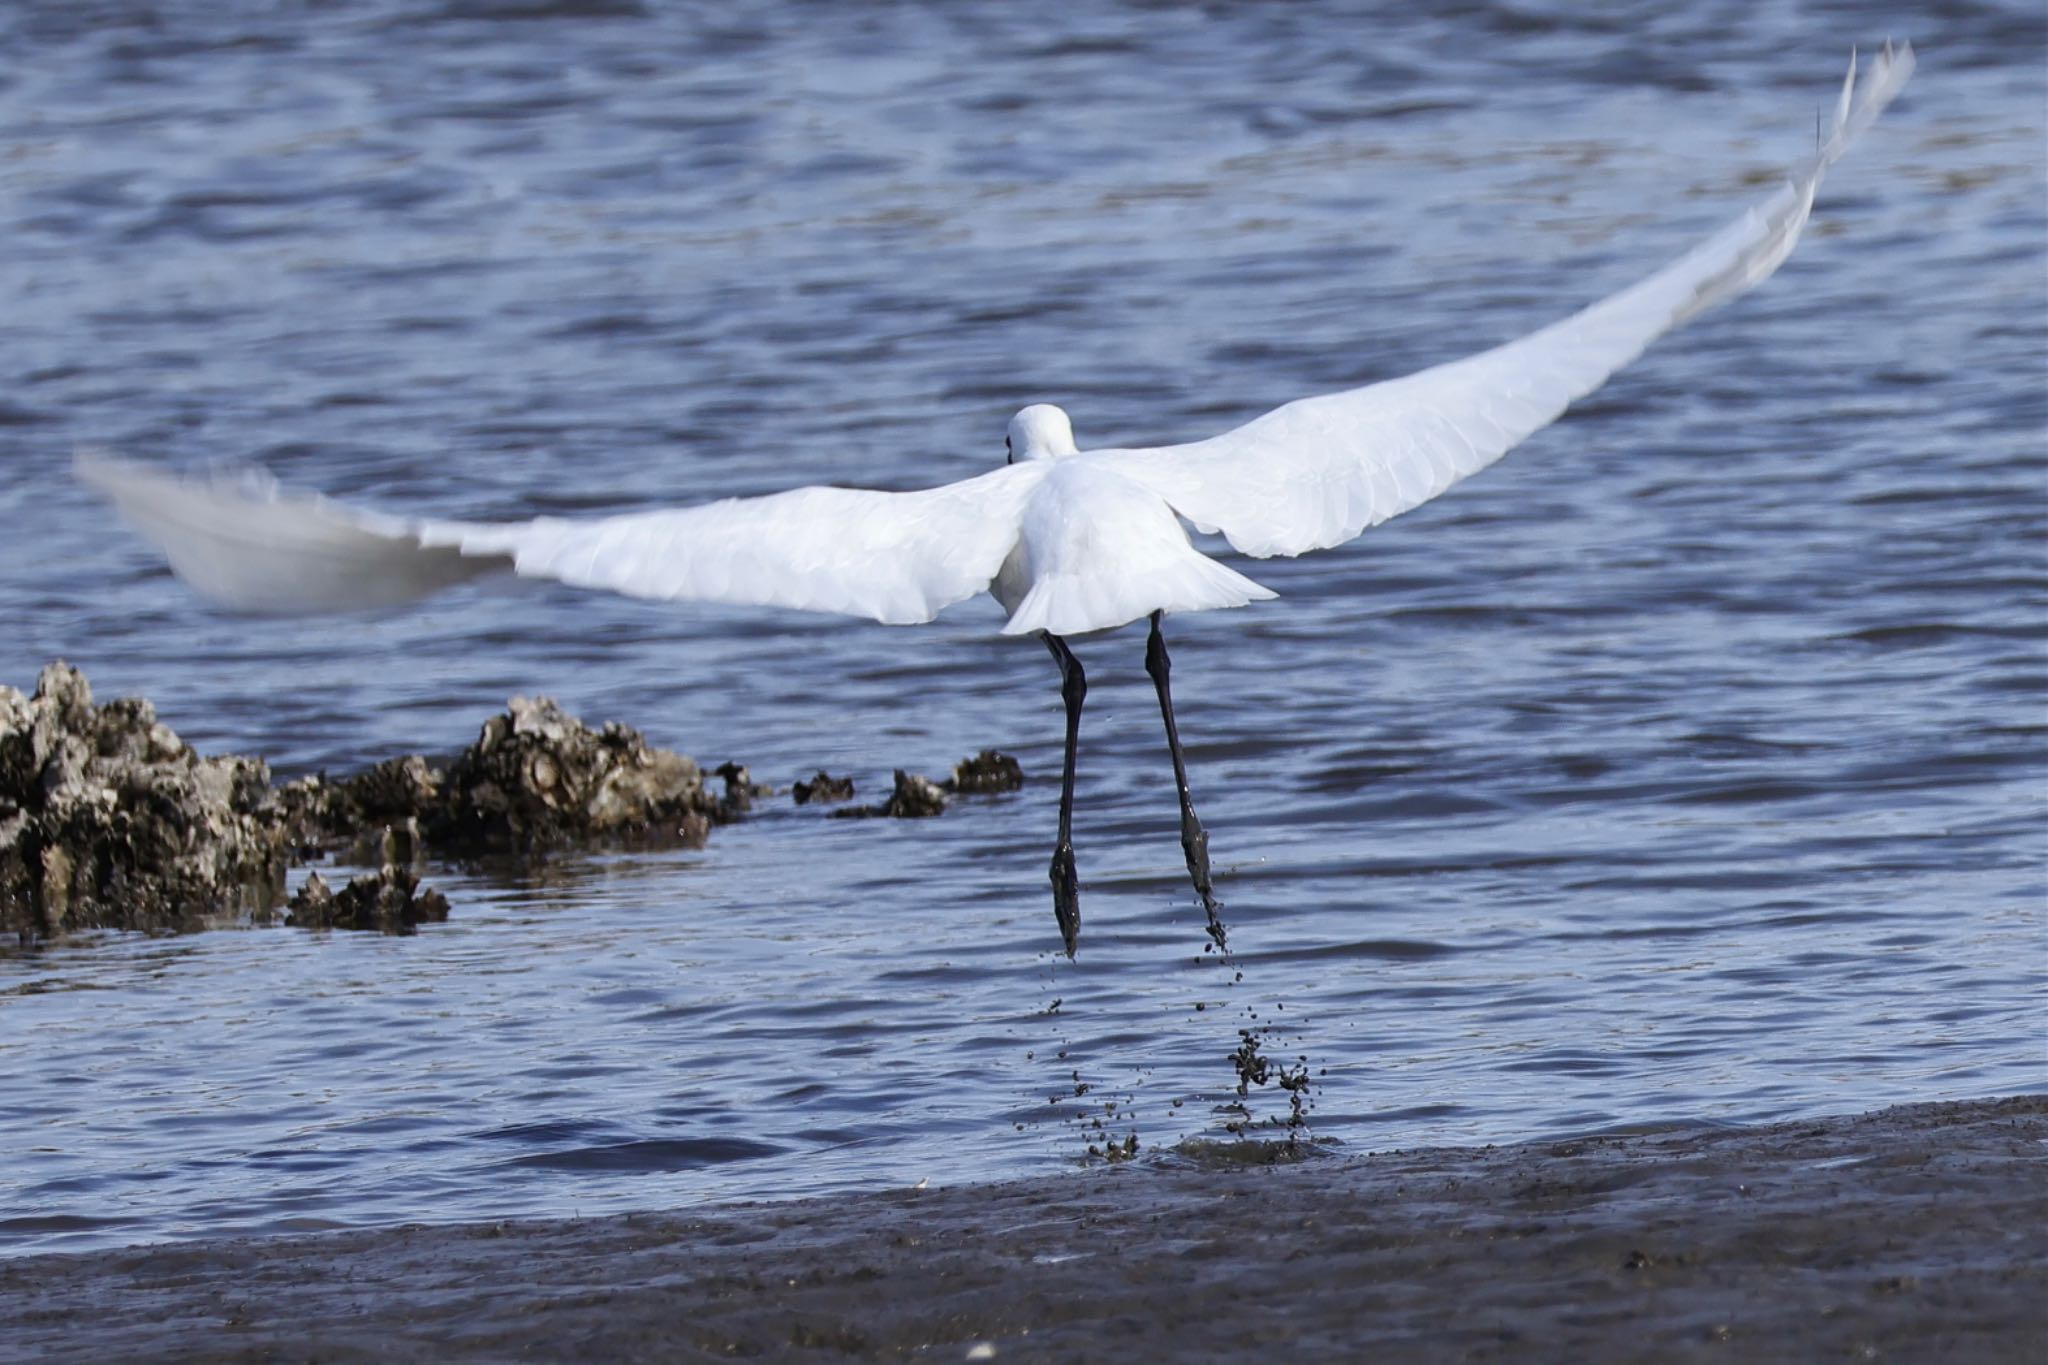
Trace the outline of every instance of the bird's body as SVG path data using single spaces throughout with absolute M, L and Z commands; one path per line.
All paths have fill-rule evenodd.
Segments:
M 1107 464 L 1078 458 L 1048 462 L 1024 503 L 1015 543 L 989 589 L 1010 615 L 1002 630 L 1006 635 L 1044 631 L 1066 636 L 1113 628 L 1161 611 L 1172 614 L 1238 606 L 1276 594 L 1195 549 L 1173 508 L 1158 493 Z
M 1245 605 L 1275 594 L 1194 547 L 1184 526 L 1220 535 L 1246 556 L 1294 555 L 1336 545 L 1443 492 L 1544 427 L 1673 327 L 1767 278 L 1795 246 L 1823 174 L 1906 83 L 1913 51 L 1887 47 L 1859 92 L 1853 60 L 1827 136 L 1775 192 L 1669 266 L 1557 323 L 1488 351 L 1398 379 L 1295 401 L 1214 438 L 1176 446 L 1080 450 L 1065 412 L 1035 403 L 1011 419 L 1006 466 L 945 486 L 903 493 L 824 487 L 597 519 L 487 524 L 378 516 L 241 478 L 185 482 L 107 455 L 81 454 L 76 470 L 164 550 L 174 569 L 201 592 L 242 611 L 291 612 L 392 607 L 500 569 L 643 598 L 708 600 L 846 613 L 896 625 L 927 621 L 948 606 L 986 590 L 1009 612 L 1004 634 L 1040 634 L 1060 665 L 1069 720 L 1060 837 L 1053 864 L 1055 903 L 1069 954 L 1078 928 L 1078 894 L 1070 838 L 1074 758 L 1085 679 L 1064 638 L 1150 619 L 1147 666 L 1157 686 L 1173 755 L 1188 863 L 1219 945 L 1223 933 L 1172 714 L 1162 615 Z

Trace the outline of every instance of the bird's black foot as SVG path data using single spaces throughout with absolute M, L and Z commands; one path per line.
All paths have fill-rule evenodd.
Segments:
M 1070 959 L 1076 955 L 1080 922 L 1078 879 L 1075 858 L 1071 844 L 1063 842 L 1054 849 L 1050 870 L 1055 912 L 1063 939 L 1065 950 Z
M 1208 833 L 1197 824 L 1192 830 L 1184 830 L 1182 842 L 1193 884 L 1203 904 L 1207 918 L 1207 931 L 1219 952 L 1227 952 L 1227 930 L 1221 918 L 1222 903 L 1213 893 L 1208 852 Z

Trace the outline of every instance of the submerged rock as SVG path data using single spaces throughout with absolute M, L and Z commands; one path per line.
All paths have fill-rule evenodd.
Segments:
M 924 818 L 942 814 L 948 803 L 948 795 L 941 785 L 923 777 L 899 769 L 894 772 L 894 789 L 890 797 L 883 803 L 841 809 L 831 813 L 836 818 Z
M 955 765 L 953 776 L 942 783 L 896 769 L 892 794 L 885 802 L 833 811 L 834 818 L 924 818 L 942 814 L 955 794 L 996 794 L 1016 790 L 1024 784 L 1021 766 L 1014 757 L 993 750 L 986 750 Z M 819 798 L 815 793 L 798 795 L 798 803 Z M 852 783 L 844 782 L 845 796 L 852 796 Z M 820 773 L 817 779 L 822 782 L 838 781 Z M 798 783 L 799 793 L 807 785 Z
M 802 805 L 814 802 L 822 805 L 850 800 L 855 794 L 855 786 L 851 778 L 834 777 L 821 770 L 808 780 L 800 780 L 794 783 L 791 790 L 795 804 Z
M 26 938 L 93 926 L 152 929 L 182 926 L 197 917 L 259 913 L 278 905 L 294 850 L 287 830 L 272 810 L 268 767 L 260 760 L 236 757 L 202 758 L 157 719 L 149 701 L 129 698 L 96 707 L 85 675 L 59 660 L 43 670 L 32 698 L 0 685 L 0 926 Z
M 947 793 L 937 784 L 924 777 L 907 773 L 900 769 L 894 771 L 894 789 L 890 798 L 882 807 L 881 813 L 892 818 L 924 818 L 942 814 L 948 802 Z
M 416 873 L 394 865 L 386 865 L 377 873 L 354 877 L 337 893 L 316 871 L 290 900 L 289 925 L 318 929 L 339 928 L 400 934 L 413 932 L 420 923 L 447 920 L 450 909 L 448 900 L 438 891 L 421 887 Z
M 1020 789 L 1025 781 L 1020 763 L 1012 756 L 993 749 L 988 749 L 955 765 L 949 786 L 954 793 L 979 795 L 1004 793 Z
M 712 775 L 721 778 L 726 786 L 723 796 L 717 803 L 720 813 L 728 820 L 736 820 L 751 810 L 754 799 L 774 795 L 774 790 L 770 785 L 753 783 L 748 767 L 734 762 L 728 762 L 711 771 Z

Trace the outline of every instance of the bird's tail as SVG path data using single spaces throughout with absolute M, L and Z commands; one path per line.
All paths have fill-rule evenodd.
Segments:
M 1044 631 L 1063 636 L 1113 628 L 1150 615 L 1154 609 L 1174 613 L 1237 607 L 1278 596 L 1274 591 L 1187 546 L 1185 554 L 1141 574 L 1052 573 L 1041 576 L 1017 606 L 1000 633 L 1014 635 Z

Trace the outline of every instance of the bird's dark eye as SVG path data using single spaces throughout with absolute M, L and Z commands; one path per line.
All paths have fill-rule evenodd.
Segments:
M 1006 464 L 1014 463 L 1014 449 L 1012 438 L 1006 435 L 1005 439 L 1006 455 Z

